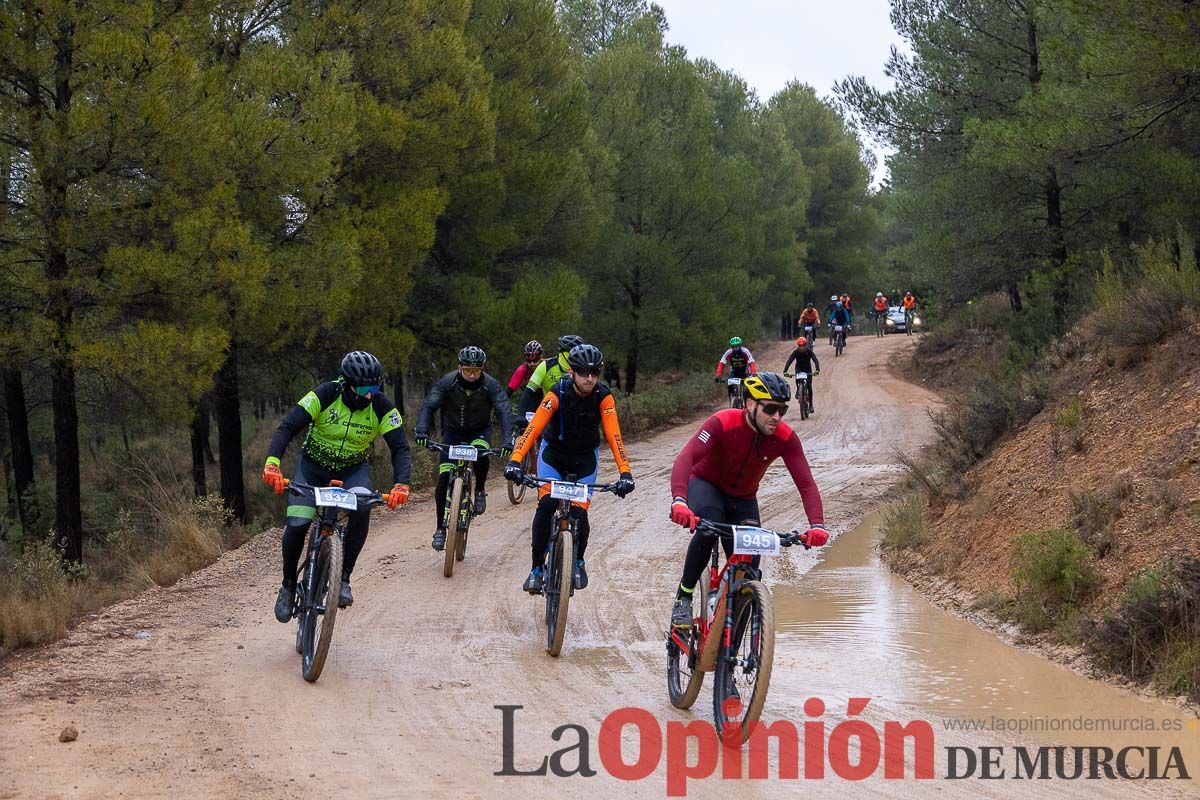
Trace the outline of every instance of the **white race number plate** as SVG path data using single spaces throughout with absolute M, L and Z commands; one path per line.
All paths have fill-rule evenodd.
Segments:
M 796 374 L 796 378 L 799 379 L 807 379 L 808 377 L 808 373 L 805 373 L 801 372 Z
M 780 551 L 779 540 L 775 533 L 756 527 L 734 526 L 734 553 L 750 555 L 779 555 Z
M 357 509 L 357 497 L 353 493 L 338 487 L 317 487 L 315 491 L 315 502 L 318 507 L 335 507 L 353 511 Z
M 566 482 L 552 482 L 550 496 L 555 499 L 583 502 L 588 500 L 588 486 L 583 484 L 570 483 Z
M 474 446 L 466 445 L 451 445 L 449 452 L 449 459 L 454 460 L 469 461 L 473 462 L 478 460 L 478 452 Z
M 839 326 L 835 326 L 835 332 L 842 332 L 843 330 L 843 326 L 837 325 Z
M 743 379 L 737 378 L 731 378 L 727 380 L 727 384 L 731 386 L 737 385 L 741 383 Z

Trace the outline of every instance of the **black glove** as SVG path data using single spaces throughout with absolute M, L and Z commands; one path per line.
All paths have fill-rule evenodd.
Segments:
M 428 447 L 429 443 L 429 439 L 427 434 L 423 432 L 415 432 L 414 439 L 416 446 L 421 447 Z
M 715 376 L 714 378 L 714 382 L 720 384 L 725 382 L 725 378 L 724 378 L 720 376 Z
M 612 492 L 622 499 L 632 492 L 635 487 L 633 476 L 628 471 L 620 474 L 619 479 Z
M 511 482 L 519 484 L 523 482 L 525 475 L 524 471 L 520 464 L 513 462 L 509 462 L 504 470 L 504 477 Z

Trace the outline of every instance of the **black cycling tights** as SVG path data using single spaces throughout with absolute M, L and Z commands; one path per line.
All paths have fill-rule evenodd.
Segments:
M 436 514 L 436 525 L 441 527 L 444 517 L 449 484 L 452 476 L 451 471 L 440 473 L 435 492 Z M 481 458 L 474 467 L 476 485 L 474 491 L 484 491 L 490 465 L 488 458 Z
M 536 568 L 544 565 L 550 540 L 553 517 L 558 505 L 559 501 L 547 495 L 540 499 L 533 519 L 532 530 L 532 566 Z M 571 512 L 573 517 L 578 520 L 577 535 L 577 558 L 583 560 L 590 531 L 590 523 L 586 509 L 572 505 Z
M 350 513 L 345 535 L 342 574 L 343 580 L 348 579 L 354 568 L 357 559 L 365 543 L 369 529 L 370 513 L 369 509 Z M 285 581 L 291 582 L 296 574 L 303 552 L 310 525 L 307 521 L 304 525 L 288 525 L 284 530 L 282 541 L 282 549 Z

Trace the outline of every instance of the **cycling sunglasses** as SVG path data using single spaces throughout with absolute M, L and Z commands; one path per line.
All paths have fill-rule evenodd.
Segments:
M 572 369 L 577 375 L 585 377 L 599 377 L 600 373 L 600 369 Z
M 354 390 L 357 395 L 361 397 L 364 397 L 378 393 L 381 387 L 378 383 L 374 385 L 360 386 L 355 386 Z
M 482 367 L 460 365 L 460 370 L 464 377 L 474 378 L 479 377 L 482 373 Z
M 787 413 L 788 407 L 786 404 L 780 404 L 760 402 L 759 409 L 768 416 L 777 416 L 781 419 Z

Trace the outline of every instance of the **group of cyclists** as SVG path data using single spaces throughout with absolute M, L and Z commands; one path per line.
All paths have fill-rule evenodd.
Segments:
M 505 479 L 519 483 L 524 480 L 523 460 L 536 451 L 538 476 L 556 480 L 572 474 L 580 484 L 596 484 L 601 437 L 607 442 L 620 476 L 612 492 L 623 498 L 634 491 L 635 483 L 619 424 L 615 395 L 600 378 L 605 364 L 601 349 L 570 333 L 557 339 L 557 353 L 546 359 L 537 340 L 525 345 L 525 359 L 505 386 L 484 370 L 488 355 L 471 344 L 459 350 L 457 368 L 441 377 L 423 401 L 412 437 L 418 446 L 428 446 L 434 412 L 440 412 L 442 443 L 491 447 L 494 424 L 498 422 Z M 773 461 L 782 457 L 799 491 L 809 523 L 806 539 L 811 547 L 827 542 L 820 497 L 796 433 L 783 421 L 792 396 L 790 382 L 780 374 L 760 371 L 740 338 L 734 337 L 718 368 L 740 378 L 745 407 L 721 411 L 709 417 L 676 458 L 672 471 L 670 520 L 693 531 L 676 597 L 672 625 L 691 626 L 691 594 L 717 539 L 710 533 L 695 530 L 699 520 L 748 525 L 760 523 L 756 494 L 762 476 Z M 344 488 L 369 488 L 368 455 L 376 436 L 382 436 L 391 450 L 393 488 L 383 496 L 391 509 L 409 501 L 412 460 L 402 415 L 382 391 L 383 366 L 374 355 L 355 350 L 344 356 L 337 379 L 320 384 L 287 413 L 271 438 L 262 478 L 279 495 L 288 486 L 280 467 L 287 444 L 307 429 L 296 460 L 282 545 L 283 576 L 273 612 L 281 623 L 293 618 L 297 602 L 296 573 L 307 530 L 317 513 L 313 487 L 340 481 Z M 542 592 L 552 518 L 557 504 L 547 483 L 539 488 L 539 499 L 531 525 L 531 569 L 521 588 L 535 594 Z M 354 603 L 349 581 L 369 530 L 369 510 L 352 511 L 347 529 L 339 608 Z M 573 586 L 582 590 L 589 584 L 584 559 L 590 530 L 587 499 L 571 504 L 579 529 Z M 436 527 L 431 544 L 434 550 L 445 549 L 444 509 L 451 461 L 443 450 L 435 493 Z M 475 514 L 486 512 L 487 459 L 478 462 Z M 524 384 L 515 415 L 509 401 Z

